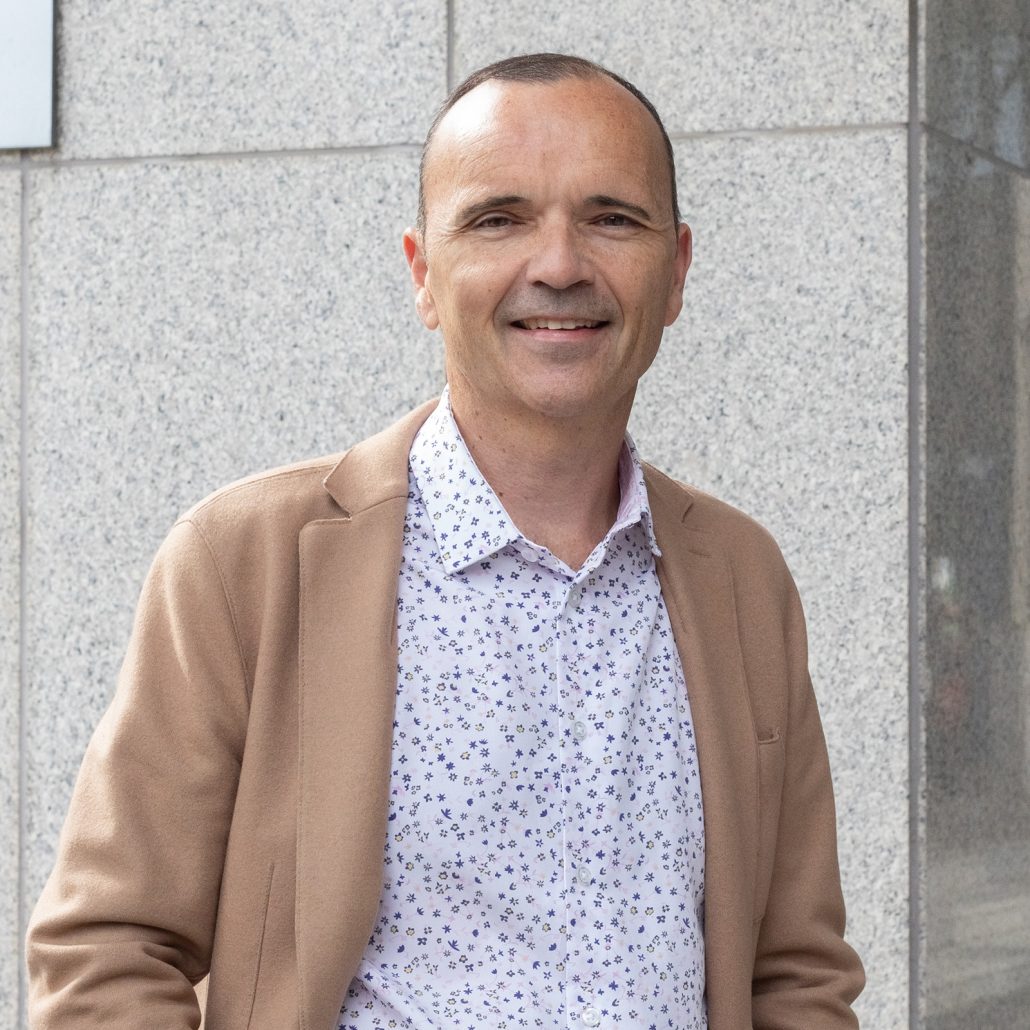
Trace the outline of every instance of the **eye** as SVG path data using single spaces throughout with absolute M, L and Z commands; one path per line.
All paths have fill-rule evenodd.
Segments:
M 505 228 L 512 224 L 512 219 L 506 215 L 500 214 L 491 214 L 482 218 L 475 223 L 475 228 L 482 229 L 498 229 Z
M 628 216 L 621 213 L 613 212 L 603 215 L 598 219 L 598 223 L 604 227 L 621 228 L 631 226 L 637 223 Z

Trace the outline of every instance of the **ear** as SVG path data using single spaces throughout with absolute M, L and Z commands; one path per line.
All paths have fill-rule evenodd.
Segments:
M 680 223 L 677 230 L 676 253 L 674 260 L 664 324 L 669 327 L 677 318 L 682 308 L 683 299 L 682 295 L 686 275 L 692 261 L 692 235 L 689 226 L 685 223 Z
M 416 309 L 423 324 L 431 331 L 439 327 L 439 319 L 431 292 L 427 284 L 428 264 L 424 253 L 421 233 L 410 227 L 405 232 L 403 238 L 403 248 L 410 270 L 415 292 Z

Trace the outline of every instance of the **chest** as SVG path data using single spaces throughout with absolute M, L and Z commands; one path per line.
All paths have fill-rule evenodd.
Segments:
M 529 561 L 513 547 L 456 575 L 444 573 L 412 545 L 404 550 L 397 601 L 398 678 L 390 792 L 388 865 L 396 871 L 436 870 L 424 887 L 441 896 L 460 892 L 469 869 L 480 883 L 516 875 L 531 889 L 561 889 L 567 876 L 586 876 L 598 891 L 622 894 L 625 881 L 663 871 L 687 897 L 700 892 L 704 872 L 701 794 L 693 727 L 681 666 L 649 550 L 630 541 L 615 547 L 594 572 L 577 580 Z

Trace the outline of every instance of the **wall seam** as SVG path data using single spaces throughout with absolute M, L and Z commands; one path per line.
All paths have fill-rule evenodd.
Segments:
M 669 132 L 669 136 L 672 141 L 685 141 L 697 139 L 736 137 L 759 137 L 779 136 L 863 134 L 887 131 L 900 131 L 906 129 L 908 122 L 882 122 L 855 124 L 842 123 L 834 124 L 803 125 L 760 127 L 741 127 L 717 130 L 673 131 Z
M 194 154 L 158 153 L 127 156 L 64 158 L 32 157 L 27 166 L 34 169 L 116 166 L 167 162 L 182 163 L 197 163 L 232 160 L 318 158 L 370 155 L 416 155 L 421 153 L 421 143 L 386 143 L 377 144 L 306 149 L 234 151 L 216 151 Z M 903 131 L 907 126 L 907 122 L 884 122 L 861 125 L 833 125 L 750 128 L 745 127 L 722 130 L 707 130 L 692 132 L 670 132 L 672 142 L 728 138 L 760 138 L 781 136 L 865 134 L 888 131 Z
M 910 1030 L 922 1030 L 922 981 L 924 965 L 923 828 L 925 818 L 922 702 L 924 621 L 922 617 L 923 596 L 924 508 L 924 334 L 923 301 L 924 267 L 922 130 L 920 96 L 921 45 L 919 0 L 909 0 L 909 116 L 907 140 L 908 150 L 908 471 L 908 693 L 909 809 L 909 1019 Z
M 27 692 L 26 615 L 27 576 L 26 564 L 27 518 L 27 470 L 28 318 L 28 233 L 29 165 L 25 151 L 21 155 L 20 180 L 20 225 L 19 256 L 20 260 L 19 333 L 20 358 L 19 369 L 19 509 L 18 662 L 18 810 L 17 929 L 18 969 L 17 1004 L 17 1026 L 24 1026 L 27 997 L 26 968 L 22 949 L 25 936 L 26 881 L 27 803 L 27 758 L 26 739 L 28 703 Z
M 409 155 L 420 154 L 421 144 L 409 143 L 388 143 L 314 149 L 298 149 L 208 152 L 195 154 L 160 153 L 125 156 L 73 158 L 33 158 L 28 165 L 33 168 L 61 168 L 129 165 L 166 162 L 183 163 L 201 163 L 213 161 L 283 158 L 329 158 L 338 156 L 385 155 Z

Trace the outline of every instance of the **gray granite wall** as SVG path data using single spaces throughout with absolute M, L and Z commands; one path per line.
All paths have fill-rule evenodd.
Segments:
M 921 1001 L 928 1030 L 1025 1027 L 1030 1009 L 1030 10 L 1023 0 L 994 0 L 974 6 L 958 0 L 937 0 L 927 6 L 925 198 L 925 357 L 926 549 L 921 598 L 927 632 L 922 717 L 925 784 L 922 921 L 925 931 Z
M 17 1025 L 17 957 L 19 946 L 19 899 L 20 710 L 20 543 L 21 529 L 19 475 L 20 453 L 20 384 L 21 182 L 17 167 L 0 159 L 0 1025 Z
M 632 429 L 645 452 L 674 474 L 716 491 L 762 518 L 783 544 L 809 610 L 813 667 L 837 783 L 842 866 L 853 942 L 866 959 L 870 984 L 859 1005 L 865 1027 L 884 1030 L 907 1025 L 909 998 L 909 608 L 908 11 L 895 0 L 732 5 L 715 0 L 636 3 L 419 1 L 130 4 L 125 0 L 64 0 L 58 5 L 57 148 L 0 159 L 0 599 L 0 906 L 0 1024 L 16 1025 L 24 994 L 17 940 L 45 877 L 82 750 L 111 692 L 141 580 L 156 546 L 178 512 L 228 479 L 304 455 L 340 449 L 441 387 L 440 343 L 417 327 L 399 240 L 414 213 L 417 148 L 433 107 L 463 72 L 504 54 L 540 48 L 580 51 L 631 77 L 658 103 L 675 141 L 684 210 L 697 236 L 684 313 L 643 385 Z

